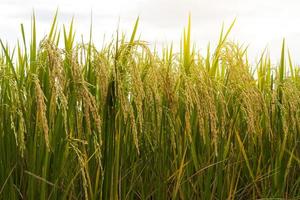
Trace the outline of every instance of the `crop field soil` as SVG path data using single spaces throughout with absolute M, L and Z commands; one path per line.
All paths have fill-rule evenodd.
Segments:
M 280 62 L 274 65 L 267 53 L 263 53 L 256 65 L 251 65 L 247 58 L 247 48 L 227 39 L 234 23 L 227 27 L 222 28 L 217 46 L 213 49 L 208 47 L 204 56 L 191 44 L 190 19 L 184 30 L 179 52 L 175 52 L 171 44 L 162 49 L 152 50 L 147 42 L 136 38 L 139 19 L 134 25 L 132 33 L 126 36 L 117 32 L 114 37 L 101 48 L 97 48 L 91 35 L 87 43 L 75 41 L 75 29 L 72 21 L 60 31 L 56 14 L 47 34 L 41 41 L 37 41 L 35 16 L 32 20 L 31 35 L 25 35 L 25 28 L 21 24 L 21 36 L 15 48 L 1 40 L 0 61 L 0 199 L 6 200 L 15 199 L 41 200 L 62 199 L 114 199 L 151 199 L 155 200 L 180 199 L 184 200 L 199 199 L 300 199 L 300 73 L 283 41 Z

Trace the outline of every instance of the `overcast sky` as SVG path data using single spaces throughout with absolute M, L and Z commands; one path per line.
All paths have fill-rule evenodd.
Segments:
M 48 32 L 55 10 L 59 9 L 59 24 L 68 23 L 74 15 L 76 31 L 78 38 L 82 34 L 86 37 L 88 37 L 91 15 L 93 16 L 93 34 L 95 43 L 102 44 L 104 33 L 108 39 L 115 31 L 120 18 L 120 29 L 130 35 L 136 17 L 140 16 L 139 34 L 142 39 L 154 44 L 164 44 L 172 42 L 179 44 L 183 28 L 187 23 L 188 14 L 191 13 L 192 19 L 192 39 L 200 50 L 205 51 L 208 42 L 215 43 L 218 39 L 223 21 L 226 27 L 236 18 L 237 20 L 233 30 L 230 36 L 231 39 L 249 45 L 249 52 L 250 60 L 255 62 L 265 47 L 269 48 L 272 57 L 275 61 L 279 59 L 281 42 L 283 38 L 286 38 L 288 46 L 292 54 L 294 62 L 300 63 L 300 1 L 296 0 L 193 0 L 93 0 L 86 0 L 82 1 L 78 0 L 54 0 L 50 1 L 34 0 L 0 0 L 0 38 L 12 44 L 16 43 L 17 39 L 21 37 L 20 32 L 20 23 L 24 23 L 27 34 L 29 37 L 30 21 L 33 9 L 36 13 L 38 36 L 40 38 Z

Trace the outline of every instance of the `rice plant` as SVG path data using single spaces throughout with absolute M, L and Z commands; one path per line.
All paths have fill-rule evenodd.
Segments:
M 192 45 L 190 18 L 183 34 L 180 51 L 176 53 L 171 45 L 163 49 L 161 54 L 150 49 L 148 43 L 136 38 L 139 19 L 137 19 L 130 37 L 117 33 L 115 37 L 100 49 L 96 48 L 91 34 L 88 43 L 75 41 L 75 33 L 73 21 L 59 32 L 56 12 L 49 33 L 42 41 L 37 41 L 35 17 L 33 15 L 30 39 L 25 35 L 25 26 L 21 25 L 22 37 L 15 49 L 1 41 L 0 66 L 0 199 L 182 199 L 252 199 L 273 198 L 300 199 L 300 70 L 293 62 L 283 40 L 280 64 L 272 63 L 268 54 L 264 52 L 256 66 L 252 66 L 248 61 L 246 48 L 228 40 L 228 36 L 234 24 L 222 29 L 218 44 L 213 52 L 209 46 L 205 57 Z

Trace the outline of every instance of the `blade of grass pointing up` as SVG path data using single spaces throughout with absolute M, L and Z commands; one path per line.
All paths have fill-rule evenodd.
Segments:
M 288 52 L 288 56 L 289 66 L 291 77 L 294 79 L 295 78 L 294 69 L 291 56 L 289 49 Z
M 228 37 L 228 36 L 232 29 L 236 21 L 236 19 L 234 19 L 224 36 L 223 38 L 224 26 L 223 24 L 219 40 L 214 56 L 212 63 L 212 66 L 210 70 L 210 75 L 215 78 L 218 66 L 220 53 L 223 46 Z
M 191 33 L 191 15 L 189 14 L 188 20 L 188 24 L 187 29 L 184 30 L 183 52 L 184 56 L 183 61 L 184 68 L 186 73 L 189 73 L 190 69 L 189 70 L 191 63 L 191 51 L 190 53 L 191 45 L 191 39 L 190 41 Z
M 139 20 L 139 16 L 136 20 L 133 31 L 131 35 L 130 42 L 128 43 L 132 45 L 134 41 L 138 26 Z
M 281 56 L 280 60 L 279 73 L 279 82 L 282 84 L 284 78 L 285 70 L 285 39 L 283 39 L 282 45 Z
M 35 67 L 36 65 L 35 60 L 36 62 L 37 46 L 36 29 L 36 22 L 35 13 L 33 13 L 32 20 L 31 38 L 30 51 L 30 64 L 33 70 L 35 71 Z
M 50 41 L 54 41 L 55 39 L 56 31 L 57 23 L 58 9 L 57 9 L 53 19 L 51 27 L 48 38 Z

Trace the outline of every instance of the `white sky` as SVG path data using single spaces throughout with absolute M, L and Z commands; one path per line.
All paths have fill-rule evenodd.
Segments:
M 228 28 L 233 19 L 238 18 L 232 32 L 230 38 L 250 46 L 249 51 L 250 60 L 255 62 L 265 47 L 269 47 L 271 54 L 271 58 L 278 62 L 282 40 L 285 37 L 295 62 L 300 63 L 300 19 L 300 1 L 296 0 L 191 0 L 86 0 L 82 1 L 76 0 L 54 0 L 50 1 L 34 0 L 0 0 L 0 38 L 12 44 L 16 44 L 17 38 L 21 38 L 20 31 L 20 23 L 24 23 L 27 36 L 29 36 L 30 22 L 33 9 L 36 13 L 38 36 L 40 38 L 46 34 L 50 28 L 51 22 L 54 14 L 57 8 L 59 9 L 59 21 L 60 25 L 70 22 L 73 15 L 75 18 L 75 27 L 79 42 L 81 34 L 88 39 L 90 26 L 91 12 L 93 13 L 93 38 L 96 43 L 102 44 L 104 33 L 108 39 L 114 34 L 120 17 L 120 29 L 129 35 L 132 29 L 136 18 L 140 15 L 140 22 L 138 32 L 143 40 L 160 45 L 172 42 L 179 44 L 182 35 L 183 27 L 187 24 L 188 14 L 191 11 L 192 21 L 192 41 L 204 52 L 209 41 L 213 44 L 217 41 L 223 21 Z

